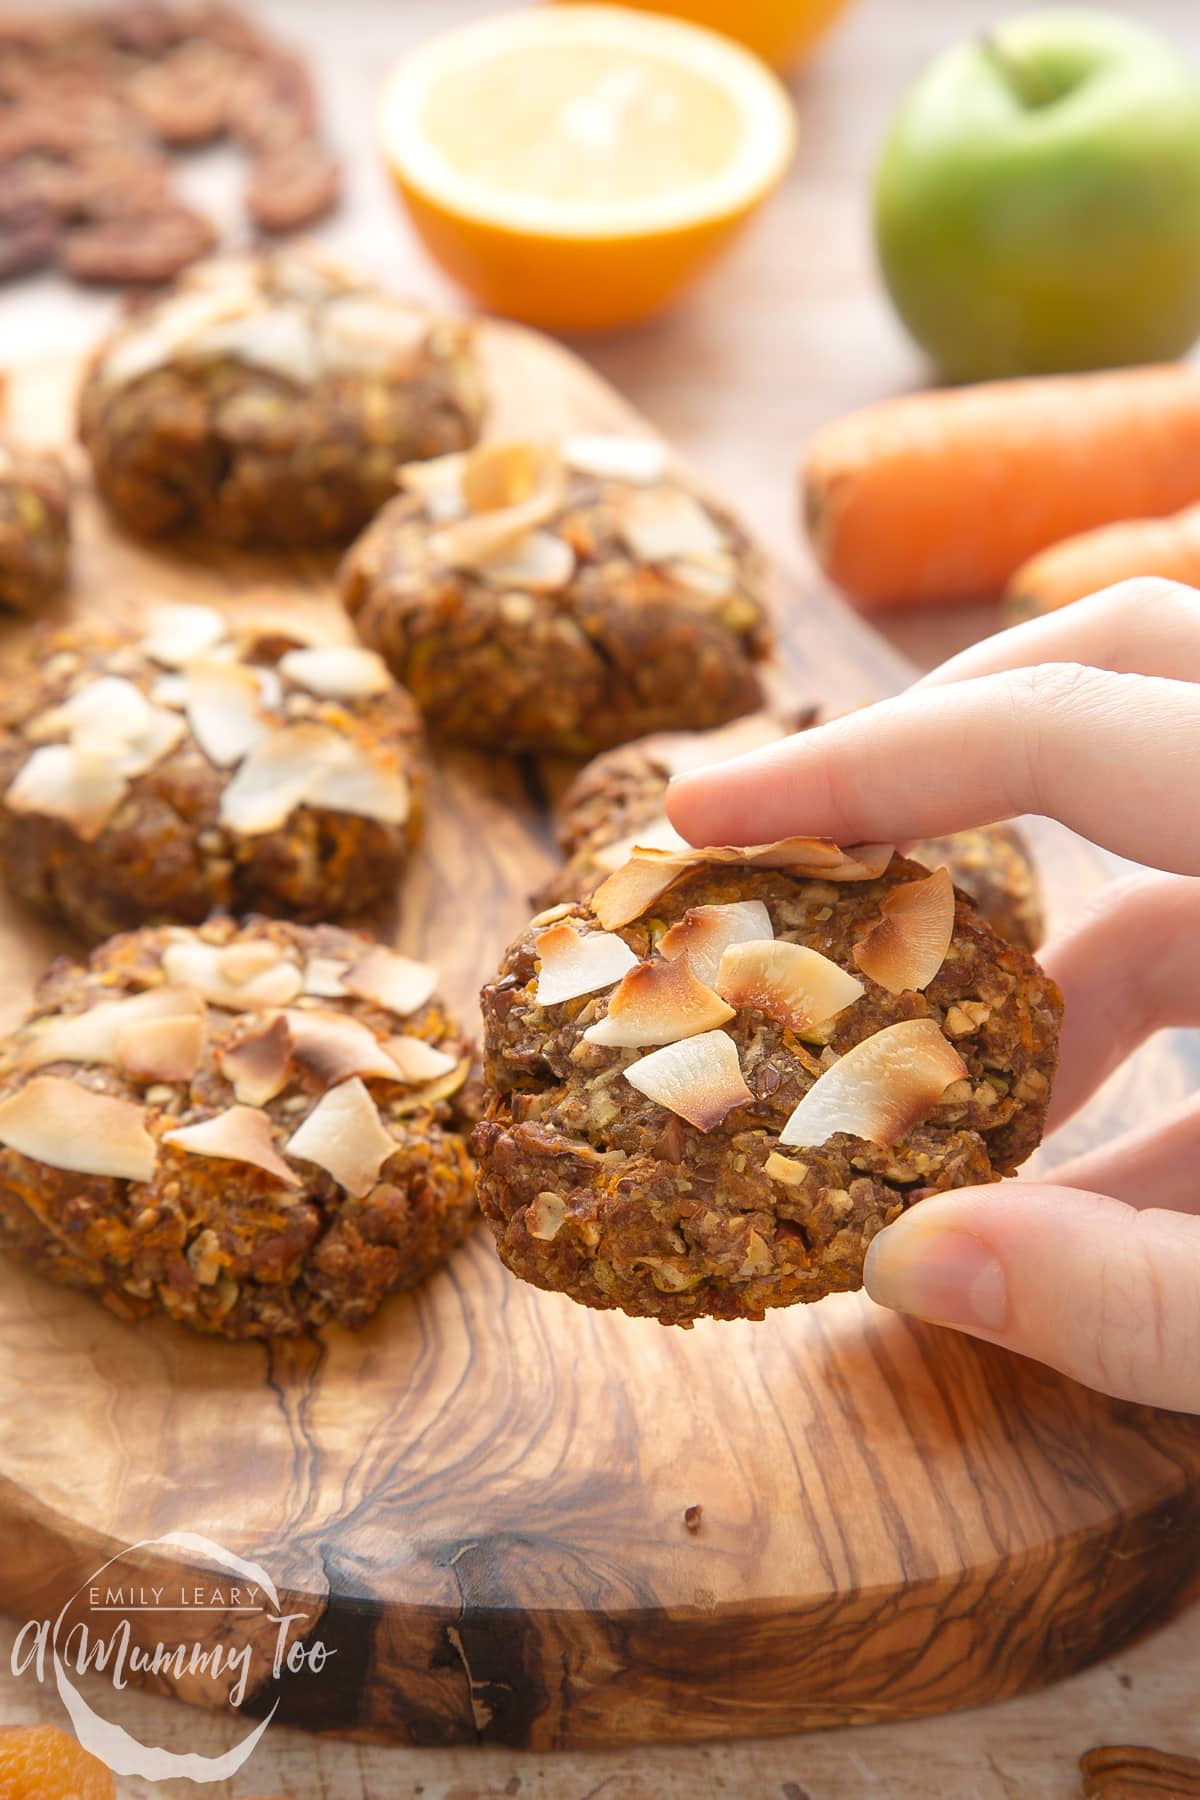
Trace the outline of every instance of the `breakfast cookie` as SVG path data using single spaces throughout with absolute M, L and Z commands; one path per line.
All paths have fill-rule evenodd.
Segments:
M 487 749 L 584 755 L 652 730 L 719 724 L 754 709 L 762 700 L 756 667 L 770 645 L 764 563 L 736 520 L 669 471 L 665 450 L 650 440 L 601 436 L 497 444 L 400 470 L 401 491 L 346 554 L 342 596 L 358 630 L 414 694 L 432 733 Z
M 125 1319 L 161 1312 L 201 1330 L 239 1339 L 292 1333 L 330 1319 L 361 1326 L 388 1293 L 419 1283 L 446 1258 L 474 1219 L 472 1172 L 464 1136 L 471 1114 L 471 1051 L 435 996 L 436 972 L 350 931 L 262 920 L 148 929 L 110 939 L 82 965 L 61 959 L 40 982 L 33 1009 L 0 1051 L 0 1245 L 57 1282 L 91 1291 Z
M 556 809 L 557 836 L 567 863 L 537 892 L 536 903 L 544 908 L 560 900 L 584 899 L 629 856 L 636 843 L 678 850 L 685 842 L 670 826 L 664 811 L 665 788 L 674 776 L 766 744 L 817 722 L 816 707 L 786 721 L 762 712 L 710 733 L 661 734 L 611 749 L 591 761 L 567 788 Z M 975 901 L 981 916 L 1006 940 L 1035 950 L 1045 934 L 1038 875 L 1019 830 L 998 823 L 915 843 L 907 854 L 929 868 L 947 867 L 955 884 Z
M 93 357 L 81 396 L 80 427 L 102 496 L 129 529 L 152 537 L 189 530 L 248 545 L 289 546 L 345 543 L 394 492 L 396 464 L 458 450 L 475 441 L 483 410 L 479 374 L 468 330 L 311 254 L 291 252 L 258 259 L 220 259 L 196 265 L 166 296 L 131 313 Z
M 53 453 L 24 449 L 12 444 L 0 443 L 0 605 L 24 612 L 36 611 L 57 596 L 66 579 L 69 545 L 69 488 L 65 467 Z
M 360 647 L 304 644 L 270 627 L 236 626 L 205 606 L 165 606 L 152 613 L 141 635 L 101 625 L 45 630 L 30 644 L 25 662 L 0 677 L 0 857 L 9 887 L 25 902 L 62 919 L 89 941 L 157 918 L 199 923 L 213 911 L 260 911 L 311 920 L 361 915 L 392 896 L 415 833 L 420 727 L 415 708 L 376 655 Z
M 948 879 L 877 845 L 843 853 L 826 840 L 792 839 L 769 847 L 637 854 L 583 902 L 555 907 L 534 920 L 483 992 L 488 1108 L 474 1135 L 480 1198 L 506 1265 L 525 1279 L 591 1305 L 686 1325 L 699 1316 L 762 1318 L 766 1309 L 858 1287 L 870 1238 L 912 1204 L 937 1191 L 990 1181 L 1015 1170 L 1040 1142 L 1055 1064 L 1061 997 L 1026 949 L 1002 942 Z

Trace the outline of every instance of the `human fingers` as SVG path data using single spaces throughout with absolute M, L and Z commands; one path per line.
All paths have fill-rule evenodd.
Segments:
M 1042 618 L 1000 631 L 954 656 L 913 685 L 919 690 L 1045 663 L 1075 662 L 1119 673 L 1163 676 L 1182 681 L 1200 682 L 1200 590 L 1151 576 L 1120 582 Z
M 1137 1209 L 1150 1207 L 1200 1214 L 1200 1101 L 1193 1098 L 1151 1127 L 1127 1134 L 1078 1157 L 1053 1171 L 1054 1185 L 1105 1193 Z
M 1049 664 L 911 692 L 729 761 L 679 775 L 668 789 L 667 809 L 673 825 L 693 843 L 763 843 L 795 833 L 828 836 L 843 844 L 918 839 L 1030 812 L 1052 815 L 1100 844 L 1142 862 L 1186 873 L 1200 873 L 1200 813 L 1194 804 L 1196 743 L 1200 737 L 1200 687 L 1169 679 L 1116 674 L 1075 664 Z
M 1157 1209 L 1137 1210 L 1101 1193 L 1018 1181 L 934 1195 L 911 1209 L 871 1241 L 864 1276 L 870 1296 L 886 1307 L 956 1328 L 1033 1358 L 1095 1389 L 1120 1398 L 1187 1411 L 1200 1411 L 1200 1217 Z
M 1200 1023 L 1200 878 L 1157 874 L 1133 877 L 1105 889 L 1077 924 L 1038 953 L 1040 962 L 1063 990 L 1065 1005 L 1058 1066 L 1048 1124 L 1051 1130 L 1071 1116 L 1132 1051 L 1156 1030 Z

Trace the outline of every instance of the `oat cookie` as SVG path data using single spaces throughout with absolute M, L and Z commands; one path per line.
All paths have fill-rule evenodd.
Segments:
M 24 612 L 37 611 L 58 595 L 66 579 L 69 548 L 69 484 L 64 464 L 56 455 L 0 442 L 0 605 Z
M 402 494 L 383 510 L 345 557 L 342 596 L 360 634 L 411 688 L 433 733 L 488 749 L 585 755 L 651 730 L 720 724 L 761 704 L 757 667 L 770 645 L 764 562 L 734 518 L 670 472 L 664 448 L 652 441 L 614 435 L 496 444 L 401 471 Z
M 81 965 L 59 960 L 40 983 L 33 1010 L 0 1050 L 0 1245 L 57 1282 L 91 1291 L 125 1319 L 161 1312 L 200 1330 L 238 1339 L 290 1334 L 330 1319 L 358 1327 L 390 1292 L 419 1283 L 446 1258 L 473 1220 L 472 1173 L 463 1135 L 472 1111 L 470 1048 L 435 996 L 436 971 L 343 929 L 221 919 L 196 930 L 167 926 L 113 938 Z
M 8 885 L 23 901 L 64 920 L 88 941 L 159 918 L 199 923 L 213 911 L 260 911 L 305 919 L 358 917 L 392 897 L 418 825 L 420 725 L 415 709 L 376 656 L 356 646 L 307 645 L 270 627 L 233 626 L 212 608 L 169 605 L 153 611 L 141 631 L 98 626 L 47 631 L 30 646 L 27 662 L 0 681 L 0 856 Z
M 1040 1141 L 1055 1063 L 1062 998 L 1026 950 L 1001 941 L 947 878 L 875 845 L 844 853 L 826 841 L 797 839 L 757 849 L 646 853 L 624 865 L 585 903 L 563 904 L 535 918 L 483 992 L 488 1105 L 472 1141 L 480 1166 L 479 1196 L 506 1265 L 525 1279 L 588 1304 L 684 1325 L 701 1316 L 763 1318 L 766 1309 L 860 1286 L 866 1246 L 879 1230 L 928 1194 L 1011 1174 Z
M 479 372 L 467 328 L 393 295 L 314 254 L 296 251 L 258 259 L 220 259 L 196 265 L 163 299 L 134 311 L 93 357 L 81 396 L 80 428 L 102 496 L 128 528 L 149 537 L 190 531 L 248 545 L 289 546 L 345 543 L 395 491 L 396 464 L 457 450 L 475 441 L 483 411 Z

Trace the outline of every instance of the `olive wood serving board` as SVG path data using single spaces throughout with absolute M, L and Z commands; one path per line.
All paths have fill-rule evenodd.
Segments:
M 250 1704 L 315 1728 L 426 1745 L 484 1740 L 544 1748 L 743 1735 L 933 1712 L 1002 1697 L 1075 1670 L 1178 1601 L 1200 1561 L 1200 1421 L 1109 1401 L 996 1349 L 885 1314 L 859 1294 L 778 1313 L 762 1324 L 703 1322 L 690 1332 L 587 1310 L 510 1278 L 482 1228 L 421 1292 L 390 1301 L 366 1328 L 265 1345 L 211 1342 L 162 1320 L 127 1326 L 94 1302 L 0 1262 L 0 1606 L 20 1619 L 51 1616 L 109 1555 L 173 1530 L 199 1533 L 260 1564 L 333 1655 L 320 1673 L 263 1685 Z M 450 753 L 431 792 L 427 841 L 402 892 L 396 941 L 442 966 L 448 991 L 473 1020 L 477 986 L 528 912 L 527 895 L 553 861 L 545 802 L 557 772 Z M 312 615 L 341 632 L 327 558 L 258 559 L 204 548 L 149 549 L 122 536 L 89 497 L 82 465 L 72 606 L 111 613 L 158 596 Z M 797 699 L 849 705 L 901 686 L 906 666 L 851 613 L 793 577 L 779 592 L 782 682 Z M 497 324 L 485 334 L 497 397 L 493 430 L 645 428 L 625 403 L 567 351 L 529 333 Z M 1195 1084 L 1183 1039 L 1160 1039 L 1105 1090 L 1062 1150 L 1126 1127 Z M 66 944 L 0 900 L 0 1025 L 19 1013 L 36 972 Z M 54 364 L 15 374 L 10 403 L 14 426 L 42 442 L 68 438 L 74 367 Z M 1062 919 L 1106 873 L 1091 849 L 1048 828 L 1036 832 L 1054 918 Z M 124 1560 L 126 1578 L 161 1567 L 140 1552 Z M 684 1509 L 703 1507 L 699 1532 L 685 1530 Z M 198 1701 L 196 1682 L 158 1683 Z

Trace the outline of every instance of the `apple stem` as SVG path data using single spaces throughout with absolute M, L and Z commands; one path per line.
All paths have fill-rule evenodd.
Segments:
M 1020 103 L 1028 108 L 1037 108 L 1050 104 L 1061 96 L 1059 92 L 1042 74 L 1003 45 L 995 32 L 985 32 L 980 35 L 980 48 L 990 60 Z

